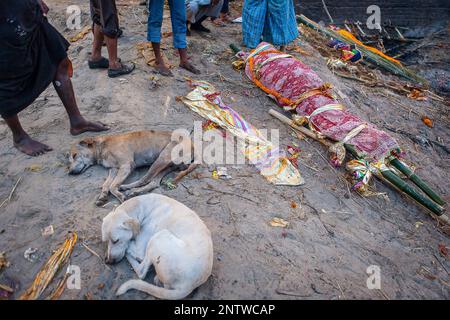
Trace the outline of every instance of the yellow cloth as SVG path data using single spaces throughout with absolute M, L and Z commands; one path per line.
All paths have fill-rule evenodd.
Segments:
M 242 150 L 245 156 L 250 162 L 255 164 L 265 178 L 272 183 L 278 185 L 290 185 L 295 186 L 304 184 L 304 180 L 297 169 L 292 164 L 288 158 L 276 152 L 274 145 L 263 136 L 260 131 L 247 122 L 242 116 L 228 106 L 224 105 L 220 98 L 216 98 L 213 103 L 207 96 L 217 93 L 216 89 L 209 83 L 202 81 L 191 82 L 197 87 L 186 96 L 181 98 L 181 101 L 187 105 L 191 110 L 219 125 L 246 143 Z

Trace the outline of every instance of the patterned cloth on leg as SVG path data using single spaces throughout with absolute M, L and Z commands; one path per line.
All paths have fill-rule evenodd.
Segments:
M 278 46 L 287 44 L 295 39 L 298 35 L 297 25 L 296 21 L 294 8 L 292 0 L 245 0 L 242 15 L 242 24 L 243 40 L 245 45 L 250 48 L 254 48 L 262 41 L 261 36 L 266 41 Z
M 186 19 L 185 0 L 168 0 L 171 14 L 171 18 L 173 37 L 173 44 L 175 48 L 187 48 L 186 33 Z M 150 0 L 149 3 L 148 30 L 147 39 L 151 42 L 160 43 L 161 39 L 161 29 L 163 17 L 164 0 Z

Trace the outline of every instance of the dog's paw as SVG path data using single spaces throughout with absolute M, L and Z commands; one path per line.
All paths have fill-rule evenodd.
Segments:
M 116 296 L 119 296 L 124 294 L 128 291 L 128 287 L 125 282 L 124 284 L 122 284 L 119 288 L 116 293 Z
M 161 281 L 160 280 L 157 275 L 154 277 L 154 283 L 156 286 L 163 287 L 163 285 Z
M 102 196 L 100 196 L 96 201 L 96 206 L 100 206 L 98 207 L 105 205 L 108 199 L 109 198 Z
M 147 272 L 148 271 L 143 268 L 141 267 L 140 266 L 139 270 L 136 271 L 138 278 L 142 280 L 145 279 Z
M 120 186 L 119 185 L 119 190 L 122 191 L 126 191 L 131 189 L 132 187 L 132 185 L 130 184 L 124 184 Z
M 136 196 L 136 193 L 131 190 L 126 191 L 124 193 L 125 197 L 127 200 Z
M 116 191 L 114 193 L 113 191 L 113 195 L 121 202 L 119 203 L 122 203 L 126 201 L 126 197 L 123 193 Z

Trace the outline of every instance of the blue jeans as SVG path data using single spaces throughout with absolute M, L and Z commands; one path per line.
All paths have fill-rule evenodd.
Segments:
M 173 36 L 173 44 L 175 48 L 187 48 L 186 34 L 187 30 L 186 23 L 187 22 L 185 0 L 168 0 L 171 16 L 171 20 Z M 164 0 L 150 0 L 149 3 L 148 32 L 147 37 L 148 41 L 153 42 L 160 43 L 161 39 L 161 29 L 163 18 Z

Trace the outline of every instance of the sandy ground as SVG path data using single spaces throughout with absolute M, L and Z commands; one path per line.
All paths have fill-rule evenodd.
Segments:
M 316 142 L 296 141 L 302 150 L 299 168 L 306 181 L 303 187 L 283 187 L 271 185 L 252 166 L 228 167 L 232 180 L 214 180 L 211 176 L 212 167 L 201 167 L 173 191 L 162 188 L 156 191 L 177 199 L 196 211 L 212 232 L 214 245 L 214 264 L 212 277 L 188 298 L 196 299 L 446 299 L 450 297 L 449 260 L 439 254 L 439 244 L 450 247 L 449 238 L 425 210 L 381 183 L 376 183 L 377 191 L 386 193 L 387 197 L 363 198 L 349 190 L 342 178 L 344 169 L 334 170 L 324 159 L 326 150 Z M 0 203 L 7 198 L 17 180 L 21 178 L 11 200 L 0 209 L 0 252 L 4 250 L 11 265 L 0 273 L 0 283 L 13 286 L 15 299 L 29 286 L 39 269 L 69 231 L 77 231 L 80 237 L 70 262 L 81 268 L 81 290 L 65 290 L 61 299 L 113 299 L 118 285 L 135 276 L 126 260 L 108 269 L 101 260 L 82 246 L 82 241 L 103 257 L 105 250 L 100 231 L 102 218 L 118 203 L 112 198 L 107 208 L 97 208 L 94 203 L 108 171 L 96 165 L 80 176 L 68 176 L 66 155 L 71 144 L 79 139 L 70 135 L 67 117 L 54 89 L 49 87 L 34 104 L 20 114 L 23 125 L 32 136 L 53 146 L 56 150 L 35 159 L 22 154 L 12 146 L 11 135 L 4 122 L 0 120 Z M 105 71 L 89 71 L 87 63 L 92 38 L 90 34 L 71 46 L 70 54 L 75 70 L 73 81 L 80 108 L 86 116 L 111 124 L 113 132 L 125 132 L 129 130 L 191 128 L 193 121 L 202 119 L 175 99 L 190 90 L 182 78 L 191 75 L 177 67 L 173 69 L 175 77 L 158 79 L 158 88 L 150 89 L 151 69 L 137 53 L 135 44 L 146 40 L 146 16 L 141 6 L 126 7 L 120 6 L 124 36 L 120 40 L 120 55 L 124 61 L 135 61 L 138 69 L 124 81 L 107 78 Z M 450 138 L 448 107 L 434 102 L 410 100 L 384 89 L 368 88 L 333 75 L 326 66 L 326 61 L 301 38 L 302 47 L 312 55 L 298 55 L 345 97 L 344 102 L 353 112 L 381 127 L 400 128 L 412 134 L 435 140 L 439 137 L 447 144 Z M 221 90 L 226 101 L 258 128 L 279 128 L 283 148 L 294 143 L 290 130 L 267 114 L 276 104 L 230 67 L 229 43 L 240 43 L 240 26 L 213 27 L 212 34 L 202 37 L 196 33 L 188 40 L 193 62 L 203 71 L 195 79 L 211 81 Z M 449 157 L 441 148 L 417 144 L 405 135 L 392 133 L 407 152 L 407 159 L 417 164 L 417 173 L 449 200 Z M 64 15 L 68 1 L 49 0 L 51 22 L 68 37 L 76 33 L 65 28 Z M 377 264 L 381 269 L 381 290 L 368 290 L 366 268 Z M 435 121 L 434 129 L 428 128 L 407 108 L 428 113 Z M 177 56 L 168 37 L 163 40 L 166 57 L 177 66 Z M 291 222 L 287 229 L 270 227 L 268 223 L 275 215 Z M 81 5 L 84 25 L 90 24 L 86 0 L 69 2 Z M 23 253 L 30 247 L 38 249 L 35 263 L 27 261 Z M 154 299 L 145 294 L 133 291 L 120 299 Z M 52 224 L 56 232 L 51 237 L 43 237 L 40 230 Z M 170 31 L 170 24 L 166 20 L 162 32 Z M 130 180 L 142 174 L 140 169 Z M 232 194 L 245 195 L 245 199 Z M 294 201 L 298 208 L 290 207 Z M 147 279 L 153 279 L 152 271 Z

